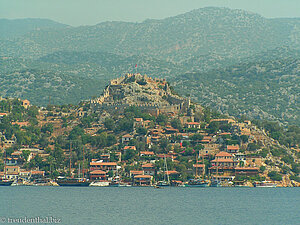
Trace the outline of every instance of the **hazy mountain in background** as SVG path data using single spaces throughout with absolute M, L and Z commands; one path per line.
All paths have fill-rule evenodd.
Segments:
M 46 19 L 41 19 L 29 18 L 27 19 L 0 19 L 0 39 L 4 39 L 11 38 L 23 35 L 29 32 L 46 29 L 60 29 L 70 27 L 70 26 L 56 22 L 52 20 Z
M 174 77 L 171 81 L 175 86 L 180 94 L 190 95 L 193 100 L 227 114 L 237 116 L 242 115 L 246 115 L 252 118 L 272 120 L 278 120 L 282 122 L 288 122 L 300 125 L 300 51 L 291 51 L 290 53 L 281 49 L 277 49 L 282 55 L 276 55 L 274 51 L 267 52 L 257 55 L 256 61 L 254 55 L 249 61 L 234 65 L 205 72 L 193 72 Z
M 209 105 L 225 113 L 236 114 L 242 113 L 254 117 L 259 117 L 299 123 L 299 87 L 297 83 L 299 78 L 300 19 L 268 19 L 256 14 L 244 11 L 225 8 L 208 7 L 199 9 L 173 17 L 160 20 L 147 20 L 141 23 L 117 22 L 106 22 L 91 26 L 72 27 L 54 23 L 52 28 L 29 29 L 22 32 L 13 32 L 0 41 L 0 76 L 5 78 L 0 81 L 1 88 L 0 95 L 12 95 L 31 97 L 38 104 L 48 104 L 45 100 L 50 93 L 36 92 L 35 85 L 22 90 L 22 77 L 29 72 L 32 78 L 30 82 L 37 85 L 50 85 L 41 77 L 60 77 L 61 86 L 65 87 L 67 81 L 63 76 L 68 77 L 68 81 L 74 83 L 76 87 L 84 86 L 85 78 L 89 79 L 97 85 L 90 86 L 90 90 L 79 95 L 74 94 L 75 88 L 54 98 L 53 103 L 60 103 L 77 102 L 82 99 L 86 99 L 103 88 L 111 78 L 129 72 L 135 72 L 134 64 L 138 64 L 138 72 L 154 76 L 166 77 L 172 80 L 180 92 L 190 94 L 197 100 L 204 104 Z M 56 93 L 64 89 L 55 88 Z M 18 85 L 18 91 L 14 89 Z
M 264 18 L 259 15 L 240 10 L 233 10 L 226 8 L 202 8 L 181 15 L 160 20 L 147 20 L 141 23 L 117 22 L 106 22 L 93 26 L 85 26 L 55 30 L 41 30 L 32 32 L 2 46 L 3 50 L 2 55 L 39 57 L 57 51 L 67 50 L 86 51 L 104 51 L 118 54 L 129 55 L 138 55 L 142 54 L 155 56 L 159 58 L 166 59 L 178 62 L 187 61 L 196 57 L 204 55 L 212 55 L 219 56 L 223 58 L 235 58 L 244 57 L 262 51 L 286 45 L 299 48 L 300 34 L 300 20 L 296 19 L 268 19 Z

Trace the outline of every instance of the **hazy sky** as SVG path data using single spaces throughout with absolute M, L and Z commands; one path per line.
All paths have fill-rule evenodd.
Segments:
M 148 18 L 155 19 L 159 19 L 177 15 L 195 9 L 208 6 L 216 6 L 243 9 L 258 13 L 268 18 L 279 17 L 300 17 L 300 0 L 0 0 L 0 18 L 48 18 L 56 21 L 75 26 L 82 25 L 91 25 L 106 21 L 126 21 L 139 22 Z

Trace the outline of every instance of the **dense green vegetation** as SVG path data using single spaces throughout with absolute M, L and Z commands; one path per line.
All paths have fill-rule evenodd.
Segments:
M 14 21 L 0 20 L 0 26 L 7 31 L 0 41 L 0 95 L 27 98 L 34 104 L 47 105 L 50 95 L 53 104 L 75 103 L 99 94 L 110 79 L 128 72 L 138 72 L 170 79 L 175 86 L 175 91 L 189 96 L 202 104 L 232 115 L 246 115 L 251 118 L 275 120 L 285 123 L 300 125 L 299 106 L 299 39 L 299 19 L 267 19 L 255 14 L 239 10 L 210 7 L 196 10 L 177 16 L 160 20 L 147 20 L 141 23 L 111 22 L 100 23 L 94 26 L 71 27 L 46 20 L 18 20 Z M 138 64 L 137 70 L 133 67 Z
M 300 62 L 299 59 L 286 59 L 261 62 L 252 62 L 240 64 L 223 69 L 219 69 L 206 72 L 198 72 L 190 73 L 173 80 L 173 82 L 180 94 L 191 94 L 192 98 L 204 105 L 217 109 L 221 112 L 237 116 L 244 114 L 251 118 L 274 120 L 278 120 L 282 122 L 288 122 L 300 125 L 300 114 L 299 109 L 300 105 L 298 100 L 299 96 L 300 71 L 298 66 Z

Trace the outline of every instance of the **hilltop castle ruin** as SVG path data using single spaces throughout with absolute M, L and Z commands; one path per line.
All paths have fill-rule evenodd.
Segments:
M 153 78 L 146 76 L 148 75 L 134 74 L 126 74 L 125 76 L 111 80 L 109 85 L 104 90 L 103 94 L 99 97 L 90 101 L 92 111 L 97 112 L 106 111 L 111 113 L 115 111 L 123 112 L 126 107 L 133 106 L 138 106 L 143 111 L 149 112 L 153 115 L 157 115 L 161 113 L 168 114 L 177 114 L 186 112 L 190 105 L 190 100 L 185 98 L 180 97 L 172 93 L 168 83 L 165 79 Z

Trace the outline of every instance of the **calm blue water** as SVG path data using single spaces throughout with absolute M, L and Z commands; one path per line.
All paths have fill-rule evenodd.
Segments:
M 143 187 L 121 187 L 117 188 L 99 187 L 25 187 L 0 187 L 0 217 L 20 218 L 25 217 L 55 217 L 61 219 L 63 224 L 141 224 L 145 225 L 156 224 L 185 224 L 189 225 L 196 224 L 258 224 L 271 225 L 300 224 L 300 188 L 171 188 L 159 189 Z

